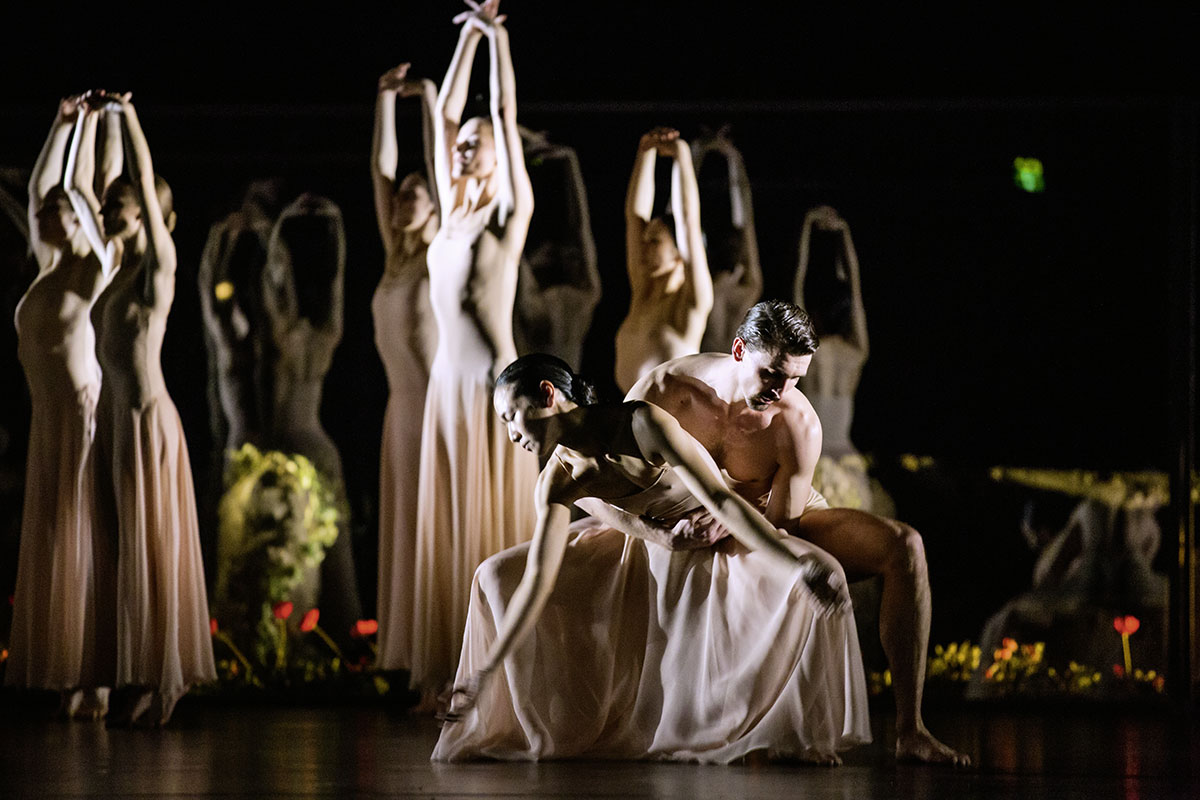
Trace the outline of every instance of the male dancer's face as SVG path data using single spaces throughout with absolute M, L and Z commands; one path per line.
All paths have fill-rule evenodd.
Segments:
M 747 346 L 741 338 L 735 338 L 732 353 L 737 371 L 737 387 L 739 396 L 754 410 L 762 411 L 782 399 L 785 393 L 795 388 L 800 377 L 806 374 L 812 359 L 812 354 L 794 355 L 768 350 L 761 350 Z

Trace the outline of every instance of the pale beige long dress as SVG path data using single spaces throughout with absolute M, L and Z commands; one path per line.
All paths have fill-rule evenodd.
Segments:
M 95 334 L 88 315 L 100 278 L 100 263 L 93 255 L 85 259 L 63 263 L 39 275 L 19 303 L 14 317 L 19 337 L 18 352 L 31 393 L 32 411 L 17 577 L 5 683 L 14 686 L 60 690 L 97 685 L 94 670 L 94 596 L 92 524 L 93 476 L 89 462 L 101 376 L 95 353 Z
M 491 233 L 466 231 L 451 235 L 452 226 L 444 225 L 429 247 L 428 255 L 431 304 L 437 321 L 438 341 L 427 390 L 421 441 L 416 553 L 414 582 L 411 687 L 440 691 L 453 676 L 459 657 L 474 571 L 485 558 L 532 537 L 534 526 L 533 492 L 539 467 L 536 456 L 512 445 L 492 403 L 494 363 L 506 364 L 515 358 L 511 319 L 516 286 L 515 263 L 505 274 L 490 276 L 489 309 L 494 319 L 507 320 L 485 333 L 478 318 L 464 310 L 464 294 L 489 279 L 474 273 L 487 267 L 476 248 L 498 251 Z
M 436 340 L 429 299 L 428 275 L 424 251 L 419 253 L 420 269 L 394 269 L 389 265 L 375 291 L 372 301 L 376 345 L 385 369 L 390 392 L 384 418 L 380 460 L 379 535 L 377 617 L 379 625 L 376 664 L 381 670 L 409 669 L 413 652 L 417 501 L 419 479 L 418 462 L 429 369 Z
M 105 377 L 99 405 L 95 453 L 98 536 L 109 537 L 116 554 L 111 625 L 115 634 L 115 686 L 150 687 L 158 696 L 145 723 L 166 722 L 176 702 L 191 685 L 216 679 L 192 474 L 181 420 L 166 388 L 159 357 L 174 291 L 174 271 L 157 269 L 153 278 L 153 303 L 144 302 L 147 263 L 122 266 L 95 304 L 92 317 L 96 330 L 99 360 Z
M 441 762 L 473 759 L 534 760 L 586 757 L 729 763 L 753 751 L 800 758 L 833 753 L 870 740 L 868 701 L 853 610 L 827 612 L 815 605 L 794 571 L 778 566 L 768 554 L 748 550 L 728 535 L 712 548 L 677 552 L 624 535 L 587 518 L 575 522 L 555 588 L 534 628 L 485 685 L 474 708 L 459 722 L 445 725 L 431 758 Z M 486 560 L 476 573 L 457 683 L 462 685 L 482 666 L 524 570 L 528 552 L 526 543 Z M 632 513 L 668 520 L 693 515 L 696 526 L 717 525 L 670 469 L 665 469 L 654 486 L 612 503 Z M 814 491 L 809 508 L 828 507 Z

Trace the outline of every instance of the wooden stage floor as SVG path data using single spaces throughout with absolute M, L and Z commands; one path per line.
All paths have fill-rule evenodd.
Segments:
M 683 800 L 785 798 L 856 800 L 880 798 L 1019 798 L 1023 800 L 1200 798 L 1200 735 L 1195 717 L 1117 709 L 966 707 L 926 713 L 932 731 L 971 754 L 978 766 L 965 770 L 896 764 L 889 754 L 894 744 L 889 713 L 872 713 L 875 742 L 848 752 L 841 768 L 772 765 L 723 767 L 635 762 L 590 762 L 431 764 L 427 759 L 437 735 L 436 722 L 362 706 L 294 708 L 264 705 L 236 705 L 186 697 L 169 728 L 157 731 L 106 730 L 102 723 L 50 721 L 45 707 L 0 696 L 0 798 L 49 797 L 273 797 L 520 798 L 679 798 Z

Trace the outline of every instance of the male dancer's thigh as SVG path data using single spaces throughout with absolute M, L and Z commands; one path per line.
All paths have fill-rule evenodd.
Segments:
M 843 508 L 825 508 L 806 511 L 800 518 L 786 528 L 787 532 L 813 543 L 836 558 L 852 581 L 880 574 L 884 571 L 888 559 L 895 551 L 895 547 L 903 542 L 906 527 L 896 521 L 858 510 Z

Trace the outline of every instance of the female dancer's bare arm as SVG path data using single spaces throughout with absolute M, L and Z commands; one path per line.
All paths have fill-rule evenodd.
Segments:
M 713 304 L 713 287 L 701 228 L 699 191 L 689 145 L 681 138 L 676 138 L 670 150 L 676 160 L 672 170 L 673 195 L 675 210 L 676 242 L 685 263 L 687 282 L 693 301 L 689 309 L 685 338 L 698 347 Z
M 413 80 L 406 77 L 410 64 L 404 63 L 390 70 L 379 79 L 372 147 L 371 167 L 377 223 L 385 249 L 390 256 L 398 241 L 390 222 L 392 198 L 395 194 L 399 151 L 397 142 L 395 109 L 397 97 L 421 97 L 423 144 L 427 180 L 436 210 L 438 194 L 436 188 L 433 147 L 433 116 L 437 90 L 429 79 Z
M 75 126 L 75 133 L 68 156 L 66 168 L 67 175 L 64 185 L 65 190 L 87 240 L 99 258 L 104 275 L 108 277 L 116 267 L 116 243 L 106 240 L 100 218 L 100 205 L 93 188 L 95 171 L 95 135 L 100 111 L 81 105 Z
M 471 69 L 478 43 L 482 35 L 478 27 L 470 24 L 463 24 L 457 46 L 437 97 L 433 117 L 434 139 L 434 161 L 437 190 L 443 205 L 444 213 L 456 203 L 452 194 L 451 169 L 452 155 L 469 89 Z M 466 22 L 462 14 L 454 20 Z
M 40 266 L 45 266 L 51 257 L 48 249 L 37 233 L 39 229 L 37 215 L 50 191 L 63 182 L 63 157 L 74 126 L 82 110 L 81 98 L 76 96 L 61 99 L 53 123 L 33 168 L 28 185 L 28 199 L 27 212 L 31 246 Z
M 496 637 L 488 652 L 484 665 L 469 678 L 467 684 L 455 687 L 450 706 L 444 717 L 446 722 L 455 722 L 474 705 L 477 695 L 488 678 L 502 663 L 507 654 L 526 636 L 539 617 L 554 587 L 566 547 L 570 520 L 569 499 L 561 496 L 574 490 L 572 479 L 553 461 L 541 472 L 535 492 L 537 522 L 530 544 L 523 576 L 506 609 Z
M 142 210 L 143 220 L 148 240 L 148 254 L 150 258 L 145 271 L 142 301 L 149 306 L 157 305 L 157 281 L 163 277 L 173 282 L 177 263 L 176 248 L 160 203 L 150 151 L 136 111 L 126 96 L 118 100 L 123 113 L 127 164 L 129 169 L 129 175 Z
M 839 215 L 843 246 L 843 255 L 849 275 L 851 298 L 852 343 L 865 357 L 869 349 L 865 310 L 862 298 L 859 265 L 856 250 L 853 243 L 848 224 Z
M 647 279 L 645 266 L 643 262 L 643 239 L 646 226 L 652 217 L 655 192 L 655 169 L 658 141 L 666 135 L 668 129 L 657 128 L 641 137 L 627 192 L 625 208 L 627 269 L 632 295 L 636 297 L 641 294 Z
M 844 587 L 822 561 L 809 554 L 798 556 L 781 542 L 787 540 L 795 546 L 795 539 L 777 530 L 762 514 L 726 485 L 714 461 L 695 439 L 689 435 L 671 415 L 652 404 L 644 403 L 633 415 L 633 433 L 645 457 L 653 463 L 666 463 L 675 469 L 691 492 L 737 540 L 747 547 L 769 553 L 782 565 L 803 568 L 805 582 L 818 602 L 827 607 L 837 607 L 848 602 Z
M 741 232 L 742 242 L 741 254 L 743 261 L 737 266 L 743 266 L 739 287 L 751 304 L 761 295 L 763 282 L 755 225 L 751 190 L 742 155 L 727 138 L 720 137 L 716 148 L 726 156 L 733 226 Z
M 525 163 L 522 143 L 517 123 L 515 78 L 507 29 L 494 17 L 497 0 L 483 7 L 491 9 L 492 21 L 488 28 L 490 64 L 490 105 L 494 134 L 496 141 L 497 168 L 500 185 L 508 196 L 509 210 L 505 217 L 505 234 L 512 252 L 520 252 L 523 247 L 534 205 L 532 186 Z M 473 20 L 480 21 L 486 18 L 475 16 Z

